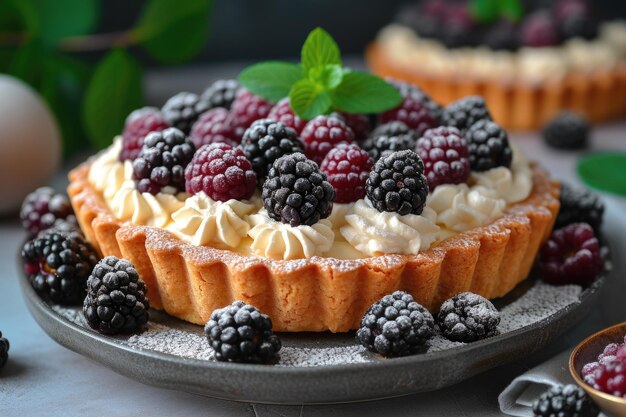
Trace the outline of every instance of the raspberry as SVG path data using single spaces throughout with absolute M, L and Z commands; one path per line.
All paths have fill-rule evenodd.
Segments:
M 588 121 L 584 116 L 569 112 L 561 112 L 544 127 L 543 133 L 543 137 L 546 143 L 550 146 L 557 149 L 582 149 L 586 147 L 589 141 L 590 132 L 591 128 Z
M 248 90 L 241 88 L 231 106 L 231 113 L 234 118 L 236 125 L 245 129 L 251 126 L 256 120 L 263 119 L 267 117 L 272 107 L 272 104 L 253 94 Z
M 619 397 L 626 398 L 626 361 L 621 359 L 617 359 L 604 363 L 600 363 L 598 367 L 593 372 L 590 379 L 593 383 L 593 388 L 606 393 Z
M 582 389 L 573 384 L 564 385 L 560 385 L 552 387 L 545 392 L 533 403 L 532 408 L 535 417 L 597 417 L 600 411 Z
M 167 100 L 161 110 L 165 119 L 169 125 L 178 129 L 188 135 L 193 125 L 200 115 L 210 109 L 209 102 L 193 93 L 185 92 L 181 92 Z
M 327 175 L 328 181 L 333 187 L 336 192 L 335 202 L 344 204 L 354 202 L 365 197 L 365 184 L 374 162 L 367 152 L 363 150 L 355 144 L 340 144 L 329 152 L 324 159 L 320 168 L 323 173 Z
M 539 258 L 543 280 L 554 285 L 574 284 L 585 285 L 591 283 L 603 271 L 603 260 L 598 239 L 595 237 L 593 229 L 586 223 L 574 223 L 553 232 L 549 239 L 540 250 Z
M 308 160 L 303 153 L 296 153 L 282 156 L 274 162 L 263 185 L 262 198 L 269 216 L 275 220 L 295 226 L 306 225 L 310 226 L 315 224 L 320 220 L 330 215 L 335 197 L 335 191 L 315 162 Z
M 559 37 L 555 23 L 549 12 L 544 10 L 540 10 L 527 15 L 521 24 L 519 36 L 520 42 L 522 45 L 530 47 L 545 47 L 558 45 L 559 41 Z
M 437 123 L 431 114 L 425 102 L 411 95 L 407 95 L 399 106 L 394 109 L 386 111 L 380 115 L 380 123 L 386 123 L 392 121 L 401 121 L 410 128 L 416 131 L 417 135 L 420 136 L 427 130 L 436 127 Z
M 183 191 L 185 187 L 184 169 L 191 160 L 195 151 L 195 146 L 181 131 L 175 128 L 169 128 L 161 132 L 152 132 L 146 136 L 142 150 L 133 163 L 133 178 L 136 182 L 137 191 L 155 194 L 160 192 L 166 187 L 173 187 L 169 191 L 178 192 Z
M 500 322 L 500 316 L 498 311 L 490 301 L 479 295 L 469 292 L 462 292 L 447 300 L 442 304 L 437 319 L 440 328 L 444 336 L 450 340 L 467 343 L 495 336 L 499 333 L 497 327 Z
M 265 364 L 274 362 L 282 346 L 280 339 L 272 332 L 272 320 L 253 306 L 239 300 L 230 305 L 212 312 L 211 316 L 205 327 L 204 331 L 211 347 L 215 352 L 215 359 L 219 361 Z
M 602 223 L 604 212 L 604 204 L 597 194 L 583 188 L 569 186 L 569 185 L 562 182 L 560 196 L 560 209 L 555 224 L 555 228 L 560 228 L 572 223 L 586 223 L 592 226 L 596 232 L 600 230 Z
M 417 136 L 414 131 L 408 128 L 403 122 L 394 121 L 379 126 L 372 132 L 370 136 L 363 144 L 363 148 L 376 160 L 393 152 L 404 150 L 414 150 L 417 140 Z
M 354 133 L 345 122 L 336 117 L 324 116 L 318 116 L 307 123 L 301 134 L 302 139 L 305 144 L 307 157 L 320 164 L 328 152 L 334 147 L 340 143 L 350 143 L 354 142 Z
M 471 169 L 475 171 L 486 171 L 500 166 L 509 167 L 512 160 L 512 150 L 509 145 L 507 132 L 495 123 L 488 120 L 480 120 L 472 125 L 465 133 L 465 137 L 467 141 L 469 153 L 469 158 Z
M 462 131 L 469 129 L 472 125 L 481 120 L 491 120 L 491 116 L 482 97 L 478 96 L 468 96 L 450 104 L 443 110 L 442 117 L 442 121 L 441 125 L 455 127 Z
M 146 107 L 133 111 L 126 119 L 125 126 L 122 135 L 122 149 L 119 156 L 119 161 L 134 160 L 139 153 L 143 144 L 145 136 L 152 131 L 161 131 L 171 126 L 165 120 L 159 109 L 152 107 Z
M 232 79 L 228 79 L 226 80 L 217 80 L 209 87 L 204 91 L 201 97 L 204 101 L 208 102 L 210 108 L 215 108 L 219 107 L 227 109 L 229 110 L 240 88 L 239 81 Z
M 396 212 L 401 215 L 414 214 L 421 214 L 425 205 L 428 192 L 427 180 L 423 174 L 424 165 L 421 159 L 415 152 L 407 150 L 392 153 L 379 159 L 375 164 L 366 183 L 366 193 L 374 208 L 381 212 Z
M 456 48 L 466 46 L 471 46 L 475 45 L 477 40 L 475 34 L 475 24 L 467 4 L 462 3 L 460 4 L 448 4 L 445 13 L 442 24 L 442 28 L 441 41 L 449 48 Z
M 370 306 L 362 318 L 356 336 L 357 341 L 371 351 L 390 357 L 395 357 L 415 354 L 425 350 L 424 345 L 435 333 L 435 326 L 433 317 L 425 308 L 416 302 L 410 294 L 402 291 L 398 291 L 385 296 Z
M 55 192 L 51 187 L 41 187 L 28 195 L 24 200 L 21 207 L 20 216 L 23 228 L 28 231 L 31 236 L 35 236 L 42 231 L 51 228 L 63 228 L 66 224 L 76 228 L 78 225 L 71 204 L 65 195 Z
M 113 256 L 109 256 L 98 262 L 87 280 L 87 294 L 83 304 L 84 317 L 91 328 L 105 334 L 131 333 L 148 323 L 149 315 L 149 301 L 146 295 L 146 287 L 135 268 L 129 261 Z
M 233 119 L 229 114 L 227 110 L 221 107 L 217 107 L 202 114 L 194 124 L 191 131 L 190 136 L 191 140 L 197 148 L 207 144 L 218 143 L 224 143 L 234 147 L 239 145 L 244 129 L 236 125 Z
M 259 180 L 264 179 L 275 160 L 284 155 L 304 151 L 304 146 L 300 139 L 294 130 L 279 122 L 269 119 L 263 119 L 255 122 L 246 130 L 243 137 L 241 146 L 246 157 L 250 160 Z
M 355 114 L 340 112 L 334 112 L 330 116 L 337 117 L 345 123 L 352 129 L 356 141 L 361 141 L 365 140 L 368 136 L 371 130 L 371 124 L 369 119 L 366 115 L 360 114 Z
M 421 101 L 425 104 L 434 120 L 438 123 L 441 119 L 443 110 L 439 104 L 438 104 L 429 96 L 416 85 L 411 84 L 393 79 L 387 78 L 386 80 L 395 86 L 403 97 L 411 97 L 417 100 Z
M 307 122 L 298 117 L 293 111 L 290 106 L 289 98 L 284 98 L 277 103 L 270 111 L 267 118 L 282 123 L 286 126 L 292 128 L 299 136 L 304 128 Z
M 202 191 L 215 201 L 242 200 L 249 199 L 255 192 L 257 178 L 252 166 L 240 148 L 235 148 L 225 145 L 218 147 L 211 145 L 203 145 L 195 154 L 185 171 L 186 187 L 187 192 L 194 195 Z
M 89 275 L 98 260 L 97 255 L 93 248 L 78 234 L 69 234 L 50 230 L 41 234 L 36 238 L 27 242 L 22 248 L 22 257 L 24 264 L 24 269 L 32 286 L 41 297 L 55 303 L 71 305 L 82 303 L 85 296 L 86 282 Z
M 562 0 L 555 3 L 553 7 L 553 14 L 562 39 L 568 39 L 576 37 L 587 39 L 592 39 L 598 36 L 598 23 L 593 19 L 589 5 L 586 1 L 580 0 Z
M 429 130 L 418 140 L 416 148 L 419 155 L 424 163 L 425 170 L 425 174 L 428 180 L 429 189 L 432 190 L 440 184 L 457 184 L 466 182 L 469 177 L 471 172 L 470 167 L 468 147 L 465 139 L 459 130 L 453 127 L 437 127 L 439 128 Z

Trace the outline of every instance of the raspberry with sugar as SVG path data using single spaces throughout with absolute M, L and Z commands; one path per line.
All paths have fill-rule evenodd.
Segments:
M 294 129 L 298 135 L 300 135 L 305 126 L 307 122 L 296 115 L 292 109 L 290 105 L 289 98 L 284 98 L 277 103 L 270 111 L 267 118 L 281 123 L 290 128 Z
M 257 96 L 247 90 L 242 88 L 238 92 L 236 97 L 231 106 L 231 114 L 234 118 L 236 124 L 244 129 L 246 129 L 252 125 L 256 120 L 263 119 L 267 117 L 272 107 L 272 104 Z
M 334 147 L 340 143 L 352 143 L 354 140 L 354 133 L 350 127 L 343 121 L 336 117 L 328 116 L 318 116 L 307 123 L 301 134 L 301 137 L 305 144 L 307 157 L 320 164 L 328 152 Z
M 170 126 L 165 119 L 159 109 L 152 107 L 144 107 L 130 113 L 126 120 L 122 136 L 122 148 L 119 155 L 119 160 L 122 161 L 135 159 L 141 150 L 146 135 L 151 132 L 164 130 Z
M 410 94 L 405 96 L 403 102 L 397 107 L 380 114 L 380 122 L 385 123 L 393 121 L 401 121 L 410 128 L 416 131 L 417 135 L 420 136 L 427 130 L 438 126 L 437 122 L 430 112 L 426 102 L 422 98 Z
M 471 171 L 468 156 L 468 149 L 466 141 L 461 132 L 457 129 L 453 127 L 440 127 L 428 130 L 417 142 L 417 153 L 421 157 L 425 167 L 425 174 L 428 180 L 429 189 L 432 190 L 439 185 L 444 184 L 457 184 L 466 182 L 470 175 Z
M 332 185 L 336 192 L 335 202 L 343 204 L 354 202 L 365 197 L 366 192 L 365 187 L 366 182 L 374 162 L 367 152 L 354 144 L 340 144 L 329 152 L 323 160 L 320 168 L 322 172 L 326 174 L 328 182 Z
M 191 140 L 197 148 L 207 144 L 220 143 L 225 143 L 233 147 L 238 146 L 244 133 L 244 129 L 237 125 L 226 109 L 217 107 L 202 114 L 194 124 L 191 131 L 190 136 Z

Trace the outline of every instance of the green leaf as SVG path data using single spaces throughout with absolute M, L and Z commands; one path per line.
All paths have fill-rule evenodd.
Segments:
M 469 5 L 471 14 L 474 18 L 476 20 L 481 23 L 487 23 L 495 21 L 499 16 L 501 12 L 500 5 L 500 0 L 472 0 Z
M 522 5 L 519 0 L 501 0 L 500 9 L 500 15 L 512 21 L 517 22 L 522 18 L 524 14 L 524 10 Z
M 332 89 L 336 87 L 341 83 L 343 76 L 343 69 L 338 65 L 330 64 L 332 65 L 326 65 L 321 67 L 313 68 L 309 71 L 309 79 L 313 80 L 326 89 Z
M 213 4 L 213 0 L 185 0 L 181 1 L 163 0 L 150 0 L 144 10 L 134 34 L 136 38 L 153 58 L 165 64 L 173 64 L 185 61 L 196 55 L 202 48 L 207 40 Z
M 86 91 L 83 109 L 83 121 L 87 134 L 95 146 L 102 148 L 109 145 L 114 136 L 121 132 L 126 117 L 131 111 L 140 107 L 143 103 L 141 68 L 134 58 L 124 50 L 118 49 L 110 52 L 104 57 L 97 67 Z
M 269 101 L 274 102 L 288 96 L 293 85 L 302 78 L 303 73 L 302 69 L 299 65 L 285 62 L 271 61 L 266 61 L 250 66 L 240 73 L 239 80 L 243 86 L 255 94 Z
M 400 94 L 396 88 L 382 79 L 369 73 L 357 71 L 347 70 L 343 74 L 343 79 L 340 85 L 333 91 L 332 100 L 335 109 L 351 113 L 379 113 L 394 108 L 401 104 L 402 98 Z
M 304 79 L 299 81 L 294 85 L 289 94 L 290 102 L 292 108 L 297 115 L 305 120 L 309 120 L 319 115 L 327 113 L 330 109 L 332 103 L 330 93 L 321 89 L 313 80 Z
M 598 153 L 583 157 L 578 163 L 577 169 L 579 175 L 586 184 L 597 189 L 623 196 L 626 196 L 626 153 L 622 152 L 609 152 L 605 153 Z
M 322 67 L 328 65 L 342 65 L 341 57 L 339 48 L 333 38 L 323 29 L 318 27 L 309 34 L 301 50 L 301 62 L 302 66 L 307 73 L 312 69 Z
M 37 39 L 32 39 L 20 47 L 17 51 L 11 64 L 10 70 L 10 74 L 22 80 L 37 89 L 41 80 L 43 63 L 47 51 L 45 49 L 41 41 Z

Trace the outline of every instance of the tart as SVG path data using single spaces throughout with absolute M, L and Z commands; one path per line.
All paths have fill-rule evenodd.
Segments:
M 537 129 L 563 109 L 583 113 L 593 123 L 617 118 L 626 112 L 626 21 L 607 21 L 597 26 L 593 23 L 579 25 L 563 34 L 559 33 L 560 20 L 576 19 L 579 15 L 562 17 L 564 13 L 579 13 L 581 21 L 590 13 L 582 0 L 569 0 L 555 1 L 552 10 L 531 10 L 518 24 L 502 21 L 487 24 L 473 21 L 471 17 L 460 18 L 464 24 L 447 22 L 448 17 L 435 16 L 443 30 L 432 32 L 432 3 L 450 3 L 439 0 L 430 0 L 418 9 L 413 8 L 399 13 L 398 22 L 386 26 L 367 50 L 366 57 L 370 68 L 377 74 L 417 84 L 437 101 L 448 104 L 466 95 L 482 95 L 488 103 L 495 121 L 509 129 L 522 130 Z M 547 33 L 554 28 L 555 39 L 540 39 L 541 29 L 532 30 L 536 34 L 524 36 L 524 25 L 530 32 L 535 22 L 525 23 L 533 19 L 541 21 L 542 16 L 549 20 Z M 448 19 L 459 19 L 457 10 L 448 13 L 456 14 Z M 450 32 L 460 30 L 452 40 Z M 569 2 L 569 9 L 558 5 Z M 511 35 L 502 31 L 511 30 Z

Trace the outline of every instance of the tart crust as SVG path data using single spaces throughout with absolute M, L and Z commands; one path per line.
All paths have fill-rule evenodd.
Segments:
M 323 331 L 342 332 L 357 328 L 362 315 L 370 305 L 384 295 L 399 289 L 410 292 L 418 302 L 435 313 L 444 300 L 461 291 L 471 291 L 492 299 L 503 296 L 528 276 L 541 243 L 550 235 L 559 207 L 559 185 L 541 168 L 533 166 L 533 191 L 527 199 L 508 208 L 504 216 L 490 225 L 454 235 L 432 248 L 414 255 L 386 255 L 355 260 L 342 260 L 325 257 L 286 261 L 241 255 L 231 251 L 193 245 L 183 241 L 164 229 L 148 226 L 140 226 L 116 219 L 107 207 L 101 196 L 88 182 L 89 161 L 71 171 L 68 193 L 80 224 L 87 238 L 103 256 L 113 255 L 130 259 L 146 283 L 152 307 L 164 310 L 171 315 L 196 324 L 205 324 L 212 311 L 236 300 L 241 300 L 252 304 L 271 317 L 276 331 Z
M 480 95 L 484 98 L 495 121 L 510 130 L 534 130 L 540 128 L 560 111 L 571 110 L 585 114 L 591 122 L 597 123 L 617 118 L 626 113 L 626 94 L 615 94 L 619 91 L 626 91 L 626 64 L 620 64 L 611 70 L 604 70 L 586 74 L 571 74 L 559 81 L 550 81 L 534 84 L 523 82 L 504 82 L 493 79 L 476 79 L 456 77 L 441 77 L 393 63 L 375 41 L 368 48 L 366 52 L 367 62 L 372 71 L 381 76 L 394 78 L 418 85 L 437 102 L 447 104 L 468 95 Z

